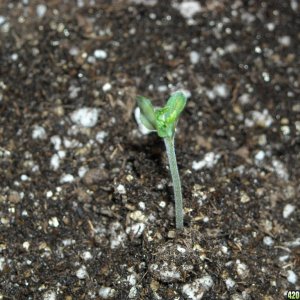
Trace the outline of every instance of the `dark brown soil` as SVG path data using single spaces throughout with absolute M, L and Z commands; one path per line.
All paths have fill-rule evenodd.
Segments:
M 300 35 L 299 0 L 279 1 L 204 0 L 194 7 L 190 17 L 179 10 L 195 1 L 183 4 L 179 1 L 87 1 L 2 1 L 0 5 L 0 294 L 0 299 L 67 299 L 247 299 L 282 300 L 287 289 L 300 289 L 300 97 Z M 163 142 L 155 134 L 143 135 L 138 129 L 134 116 L 137 93 L 151 98 L 156 105 L 162 105 L 170 93 L 181 88 L 189 95 L 188 104 L 179 122 L 176 137 L 177 158 L 183 186 L 185 206 L 185 230 L 177 233 L 174 224 L 174 206 L 172 189 Z M 79 121 L 74 112 L 86 107 L 91 120 Z

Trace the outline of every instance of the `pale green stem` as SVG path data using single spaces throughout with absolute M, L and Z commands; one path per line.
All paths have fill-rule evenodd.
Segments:
M 183 203 L 182 196 L 181 183 L 177 165 L 174 143 L 174 137 L 169 138 L 167 136 L 164 140 L 166 148 L 169 164 L 172 179 L 173 183 L 174 196 L 175 200 L 175 207 L 176 227 L 178 229 L 183 229 Z

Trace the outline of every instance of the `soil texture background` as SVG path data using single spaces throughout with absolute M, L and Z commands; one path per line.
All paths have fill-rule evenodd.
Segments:
M 52 300 L 103 299 L 174 300 L 189 299 L 272 300 L 283 299 L 287 290 L 300 289 L 300 61 L 300 3 L 296 0 L 245 1 L 239 0 L 167 1 L 145 0 L 9 1 L 1 0 L 0 8 L 0 299 L 35 299 Z M 185 229 L 181 232 L 175 231 L 173 191 L 163 142 L 154 134 L 145 134 L 136 124 L 136 95 L 148 96 L 158 106 L 162 106 L 171 93 L 181 89 L 189 99 L 178 123 L 176 135 L 176 152 L 183 188 L 185 215 Z

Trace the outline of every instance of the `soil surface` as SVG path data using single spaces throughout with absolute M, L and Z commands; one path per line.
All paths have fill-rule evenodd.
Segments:
M 70 299 L 191 299 L 272 300 L 283 299 L 287 290 L 300 288 L 300 62 L 300 4 L 298 0 L 280 1 L 243 1 L 239 0 L 169 1 L 144 0 L 10 1 L 1 0 L 0 10 L 0 299 L 41 299 L 45 300 Z M 170 94 L 182 89 L 188 98 L 188 104 L 179 121 L 176 136 L 176 152 L 183 188 L 185 212 L 185 228 L 181 233 L 175 230 L 173 192 L 163 141 L 154 134 L 144 135 L 135 122 L 137 94 L 149 97 L 158 106 L 163 105 Z

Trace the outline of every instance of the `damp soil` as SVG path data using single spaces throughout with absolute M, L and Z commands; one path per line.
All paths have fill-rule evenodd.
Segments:
M 300 288 L 300 186 L 300 97 L 299 56 L 300 22 L 298 1 L 187 1 L 45 1 L 18 1 L 1 1 L 0 10 L 0 282 L 0 299 L 164 299 L 283 299 L 285 291 Z M 154 134 L 145 135 L 139 130 L 135 120 L 136 96 L 140 94 L 152 98 L 156 106 L 163 105 L 170 93 L 182 89 L 188 97 L 187 106 L 180 119 L 176 135 L 176 152 L 183 189 L 185 213 L 185 227 L 183 231 L 175 230 L 173 191 L 163 142 Z

